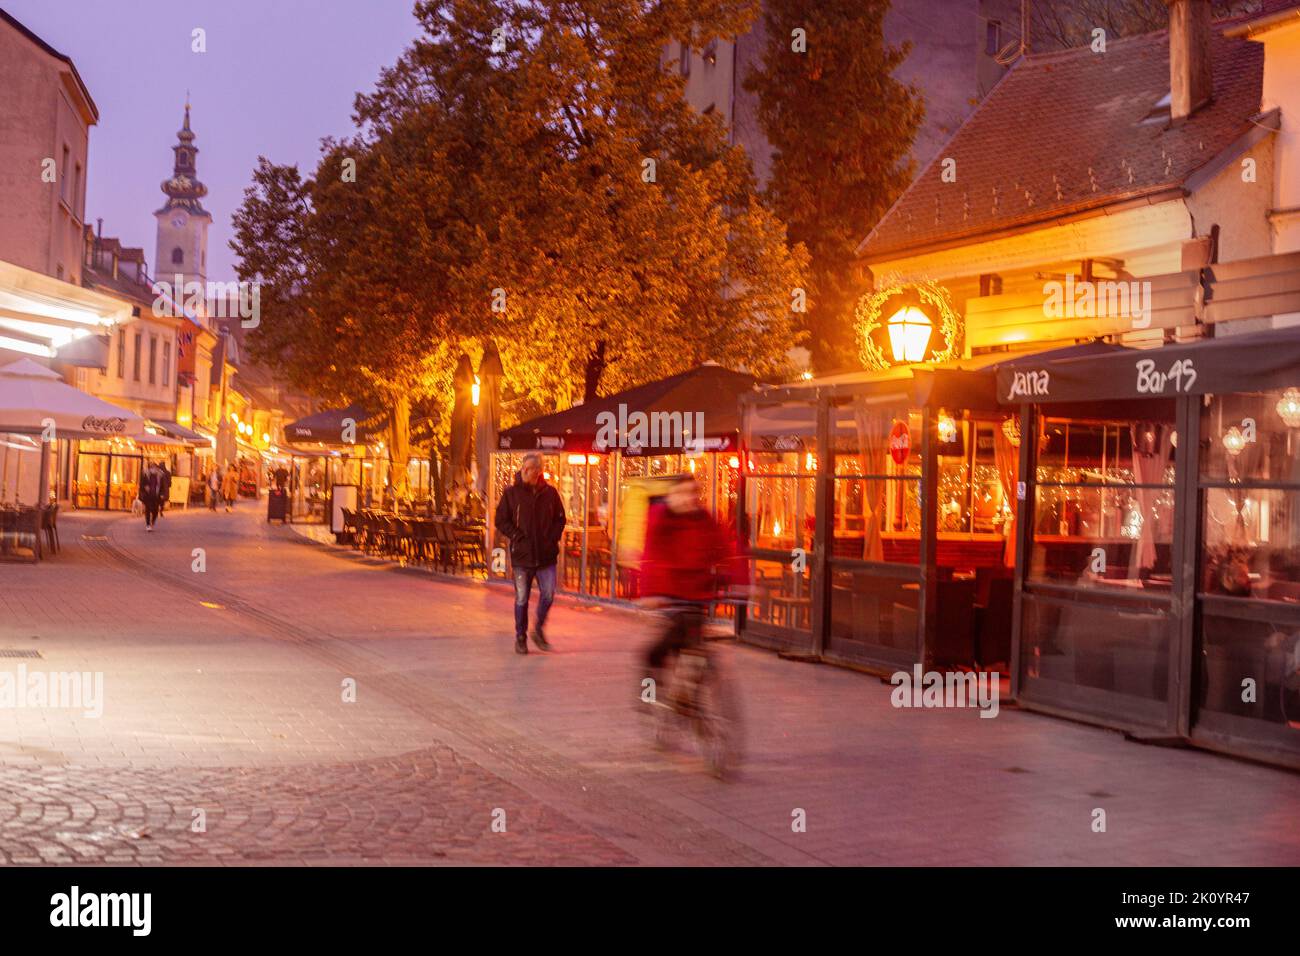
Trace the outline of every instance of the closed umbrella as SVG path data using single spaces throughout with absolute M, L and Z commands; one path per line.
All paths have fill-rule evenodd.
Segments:
M 450 429 L 449 473 L 451 481 L 459 483 L 463 488 L 467 483 L 471 462 L 472 446 L 472 435 L 474 420 L 473 391 L 474 376 L 471 362 L 467 355 L 461 353 L 453 379 L 454 397 Z
M 494 344 L 488 343 L 479 370 L 479 398 L 476 421 L 476 456 L 477 462 L 476 487 L 479 494 L 486 500 L 492 452 L 496 451 L 500 418 L 500 406 L 499 389 L 504 372 L 499 354 Z

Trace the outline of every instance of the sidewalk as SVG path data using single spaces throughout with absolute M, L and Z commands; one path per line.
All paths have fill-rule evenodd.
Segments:
M 169 513 L 150 536 L 139 521 L 96 515 L 69 516 L 63 555 L 41 566 L 0 566 L 0 647 L 40 647 L 50 668 L 104 669 L 109 703 L 100 722 L 49 711 L 0 713 L 0 794 L 40 794 L 31 781 L 56 772 L 73 788 L 115 787 L 143 805 L 164 800 L 173 810 L 214 781 L 247 781 L 233 792 L 252 805 L 269 789 L 288 823 L 263 825 L 256 846 L 307 862 L 350 858 L 678 863 L 1220 865 L 1300 864 L 1300 791 L 1296 775 L 1200 752 L 1139 746 L 1112 732 L 1006 708 L 991 721 L 973 711 L 895 710 L 888 685 L 860 673 L 781 660 L 767 652 L 730 644 L 719 648 L 745 693 L 749 759 L 735 783 L 714 781 L 691 752 L 658 754 L 634 714 L 640 679 L 639 653 L 650 638 L 651 620 L 641 613 L 597 605 L 557 604 L 548 630 L 557 653 L 513 655 L 509 590 L 392 571 L 313 544 L 248 510 L 235 514 Z M 334 847 L 319 822 L 344 808 L 360 822 Z M 0 795 L 0 845 L 11 836 L 23 800 Z M 506 809 L 512 847 L 489 829 L 493 810 Z M 202 841 L 180 834 L 166 859 L 181 859 Z M 340 703 L 340 682 L 356 679 L 357 703 Z M 1094 808 L 1107 810 L 1107 832 L 1091 832 Z M 207 571 L 192 572 L 193 548 L 205 548 Z M 58 825 L 24 824 L 33 842 Z M 791 830 L 798 809 L 807 817 L 806 833 Z M 440 823 L 428 816 L 431 805 L 448 808 Z M 419 856 L 429 846 L 450 857 Z

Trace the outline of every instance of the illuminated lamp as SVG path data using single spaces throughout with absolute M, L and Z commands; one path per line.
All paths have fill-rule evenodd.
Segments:
M 1245 447 L 1246 441 L 1244 436 L 1240 429 L 1236 426 L 1232 426 L 1222 437 L 1222 443 L 1227 453 L 1234 458 L 1238 456 Z
M 924 359 L 933 329 L 933 324 L 927 315 L 913 304 L 900 309 L 890 318 L 887 326 L 894 361 L 912 363 L 919 362 Z
M 805 460 L 805 471 L 811 472 L 816 470 L 816 459 L 813 453 L 811 451 L 806 453 Z
M 583 465 L 587 460 L 587 456 L 580 454 L 570 454 L 567 458 L 568 464 L 573 465 Z
M 738 469 L 740 466 L 740 459 L 736 456 L 730 456 L 728 463 L 730 468 L 734 469 Z
M 1014 415 L 1004 420 L 1002 424 L 1002 429 L 1005 436 L 1011 445 L 1018 448 L 1021 442 L 1020 426 L 1019 417 Z
M 1276 405 L 1276 411 L 1288 428 L 1300 428 L 1300 390 L 1292 387 L 1285 390 L 1281 398 Z
M 475 375 L 471 390 L 471 398 L 473 406 L 477 407 L 479 405 L 481 392 L 481 385 L 479 376 Z
M 957 438 L 957 426 L 955 421 L 952 416 L 941 410 L 937 420 L 937 429 L 939 442 L 943 444 L 952 444 L 956 442 Z
M 269 433 L 263 433 L 262 438 L 263 442 L 269 444 L 271 440 Z

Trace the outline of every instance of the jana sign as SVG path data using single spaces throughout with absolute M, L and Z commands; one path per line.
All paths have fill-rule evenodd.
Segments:
M 110 434 L 125 432 L 126 419 L 119 417 L 100 418 L 92 415 L 84 418 L 82 424 L 83 431 Z
M 889 454 L 897 465 L 903 465 L 910 455 L 911 445 L 910 432 L 906 423 L 898 420 L 892 427 L 889 437 Z

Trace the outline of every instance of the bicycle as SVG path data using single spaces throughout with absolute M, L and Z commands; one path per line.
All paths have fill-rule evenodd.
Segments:
M 743 722 L 735 686 L 715 652 L 711 651 L 697 633 L 688 645 L 677 650 L 664 696 L 653 694 L 645 701 L 654 707 L 654 742 L 661 749 L 671 749 L 679 733 L 687 727 L 694 734 L 707 767 L 717 777 L 724 778 L 738 766 L 742 757 Z M 663 610 L 668 615 L 681 614 L 690 616 L 681 625 L 696 630 L 703 623 L 704 607 L 690 602 L 670 602 Z

